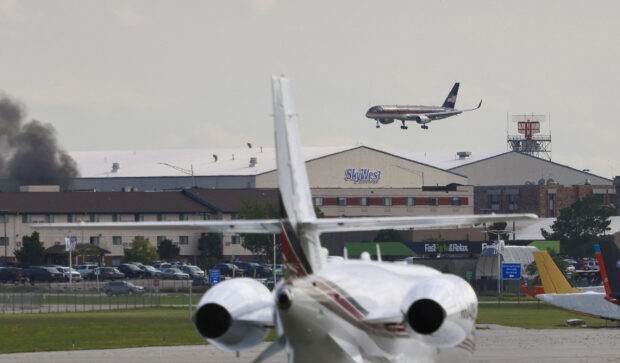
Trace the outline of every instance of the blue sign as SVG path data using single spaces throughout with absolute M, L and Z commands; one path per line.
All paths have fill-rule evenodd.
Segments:
M 212 269 L 210 270 L 209 271 L 209 280 L 211 285 L 214 285 L 220 282 L 221 280 L 221 273 L 219 269 Z
M 345 176 L 344 181 L 352 181 L 356 184 L 374 184 L 378 183 L 381 177 L 381 171 L 372 171 L 369 169 L 345 169 Z
M 502 279 L 520 279 L 521 277 L 521 264 L 517 263 L 504 263 L 502 266 Z

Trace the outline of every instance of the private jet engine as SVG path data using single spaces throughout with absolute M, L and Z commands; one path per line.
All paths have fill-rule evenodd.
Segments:
M 477 298 L 474 291 L 466 281 L 454 275 L 447 274 L 427 281 L 421 282 L 410 289 L 402 302 L 401 311 L 405 316 L 407 323 L 407 329 L 411 335 L 428 344 L 440 348 L 453 347 L 464 341 L 468 333 L 473 330 L 477 313 Z
M 212 344 L 224 350 L 239 352 L 254 347 L 264 340 L 273 324 L 274 312 L 274 300 L 270 291 L 262 284 L 252 279 L 246 278 L 236 278 L 218 284 L 207 291 L 198 304 L 193 320 L 197 331 Z

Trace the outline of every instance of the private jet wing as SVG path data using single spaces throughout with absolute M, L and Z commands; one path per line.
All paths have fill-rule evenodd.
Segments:
M 538 218 L 535 214 L 492 214 L 484 215 L 427 216 L 421 217 L 412 216 L 400 217 L 337 218 L 328 218 L 318 219 L 308 224 L 320 233 L 331 232 L 358 231 L 369 231 L 387 229 L 431 228 L 471 225 L 489 222 L 497 222 Z M 199 221 L 164 221 L 142 222 L 115 222 L 73 223 L 42 223 L 30 224 L 35 229 L 69 229 L 73 230 L 86 229 L 120 229 L 143 230 L 197 230 L 216 233 L 262 233 L 266 234 L 281 233 L 281 220 L 275 219 L 268 220 L 221 220 Z
M 241 233 L 280 233 L 280 220 L 275 219 L 269 220 L 220 220 L 198 221 L 164 221 L 142 222 L 98 222 L 88 223 L 84 222 L 80 223 L 39 223 L 31 224 L 32 229 L 68 229 L 72 230 L 89 229 L 120 229 L 143 230 L 197 230 L 216 233 L 228 232 Z

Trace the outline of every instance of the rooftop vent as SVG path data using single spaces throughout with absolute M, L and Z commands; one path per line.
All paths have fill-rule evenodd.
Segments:
M 120 167 L 120 163 L 116 162 L 115 161 L 112 165 L 112 167 L 111 172 L 113 173 L 117 173 L 119 171 Z
M 465 159 L 471 156 L 472 152 L 466 151 L 460 151 L 462 152 L 457 152 L 457 155 L 461 161 L 462 160 Z
M 249 167 L 254 167 L 258 164 L 258 160 L 257 157 L 251 157 L 249 163 Z

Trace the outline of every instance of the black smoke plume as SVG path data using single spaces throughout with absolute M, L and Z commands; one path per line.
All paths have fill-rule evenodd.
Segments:
M 6 96 L 0 94 L 0 176 L 7 179 L 10 185 L 58 184 L 64 189 L 79 175 L 76 162 L 63 150 L 59 147 L 56 139 L 55 130 L 51 124 L 45 124 L 35 120 L 22 124 L 25 116 L 24 107 L 17 102 Z

